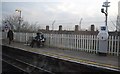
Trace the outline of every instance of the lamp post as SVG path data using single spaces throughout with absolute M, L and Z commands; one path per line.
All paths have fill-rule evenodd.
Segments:
M 107 8 L 106 9 L 104 12 L 104 8 L 101 9 L 101 12 L 105 14 L 105 24 L 107 27 L 107 23 L 108 13 L 108 7 L 110 7 L 110 5 L 107 5 L 111 2 L 108 2 L 108 0 L 105 1 L 107 2 L 103 2 L 102 8 L 103 7 Z
M 21 10 L 16 9 L 15 11 L 20 13 L 19 16 L 19 24 L 18 31 L 20 32 L 21 20 Z

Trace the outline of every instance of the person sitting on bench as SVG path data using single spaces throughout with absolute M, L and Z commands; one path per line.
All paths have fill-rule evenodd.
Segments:
M 38 48 L 39 46 L 40 48 L 40 33 L 36 33 L 37 35 L 32 41 L 30 45 L 32 48 L 36 42 Z
M 41 38 L 40 36 L 41 42 L 41 46 L 44 46 L 45 40 L 46 40 L 42 32 L 41 33 Z

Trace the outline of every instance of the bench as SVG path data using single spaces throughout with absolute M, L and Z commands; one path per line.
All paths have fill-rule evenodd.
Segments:
M 28 45 L 30 45 L 32 40 L 33 40 L 34 37 L 29 37 L 26 43 Z
M 45 41 L 46 43 L 46 38 L 39 40 L 35 40 L 34 37 L 29 37 L 28 42 L 27 40 L 27 45 L 32 46 L 30 47 L 34 47 L 35 43 L 37 47 L 44 47 Z

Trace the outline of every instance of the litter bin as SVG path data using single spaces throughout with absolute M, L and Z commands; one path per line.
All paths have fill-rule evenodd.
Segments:
M 107 55 L 108 41 L 108 35 L 109 37 L 108 31 L 108 27 L 106 26 L 102 26 L 101 25 L 100 30 L 97 36 L 99 40 L 99 44 L 98 53 L 100 55 L 105 55 L 106 56 Z

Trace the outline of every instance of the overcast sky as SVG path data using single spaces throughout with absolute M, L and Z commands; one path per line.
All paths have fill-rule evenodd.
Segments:
M 51 30 L 51 25 L 54 20 L 56 21 L 54 25 L 54 29 L 58 29 L 59 24 L 60 25 L 63 25 L 63 29 L 74 29 L 74 27 L 77 23 L 78 25 L 81 18 L 83 19 L 81 23 L 81 27 L 85 29 L 87 29 L 91 24 L 95 24 L 96 27 L 99 27 L 100 25 L 104 25 L 105 19 L 105 17 L 103 13 L 101 13 L 101 10 L 103 2 L 107 1 L 105 0 L 16 0 L 3 0 L 2 3 L 2 15 L 3 17 L 9 15 L 14 15 L 19 14 L 15 12 L 15 9 L 19 9 L 22 10 L 22 16 L 23 18 L 31 23 L 39 22 L 37 23 L 43 28 L 45 28 L 46 25 L 49 25 Z M 111 19 L 116 25 L 116 19 L 118 12 L 118 1 L 120 0 L 107 0 L 112 3 L 108 4 L 111 6 L 108 9 L 109 15 L 108 22 L 109 30 L 115 30 L 115 26 L 111 23 Z

